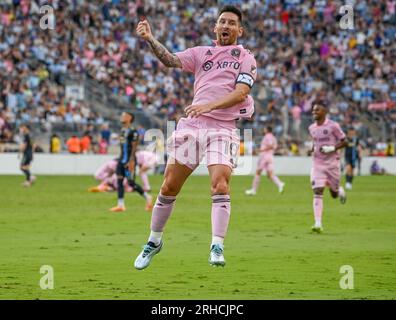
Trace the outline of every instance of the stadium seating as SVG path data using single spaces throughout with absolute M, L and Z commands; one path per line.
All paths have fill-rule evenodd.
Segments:
M 40 7 L 45 1 L 8 0 L 0 3 L 0 119 L 1 141 L 14 140 L 10 133 L 21 121 L 38 124 L 36 133 L 44 136 L 43 140 L 47 141 L 54 128 L 60 127 L 54 123 L 63 123 L 65 128 L 74 124 L 68 135 L 77 129 L 82 135 L 85 124 L 93 124 L 97 131 L 104 121 L 116 123 L 118 111 L 130 109 L 139 115 L 137 121 L 147 127 L 166 128 L 166 120 L 178 120 L 183 114 L 183 110 L 192 100 L 193 77 L 178 70 L 168 70 L 158 62 L 145 43 L 136 37 L 134 30 L 142 14 L 148 17 L 156 37 L 172 51 L 179 51 L 195 45 L 210 45 L 214 35 L 210 34 L 216 19 L 218 6 L 209 1 L 145 1 L 144 9 L 140 1 L 111 0 L 100 5 L 87 1 L 51 1 L 55 14 L 55 30 L 40 28 Z M 241 126 L 254 129 L 256 135 L 264 125 L 271 124 L 284 146 L 294 142 L 304 147 L 312 100 L 318 95 L 325 96 L 331 102 L 330 115 L 345 127 L 354 126 L 364 140 L 373 139 L 380 141 L 396 137 L 396 2 L 392 0 L 382 1 L 355 1 L 354 30 L 344 30 L 339 26 L 341 1 L 254 0 L 250 1 L 231 1 L 241 5 L 245 15 L 244 24 L 246 31 L 240 42 L 257 56 L 258 76 L 253 93 L 256 103 L 256 113 L 252 121 L 242 121 Z M 67 90 L 74 86 L 84 87 L 84 101 L 80 101 Z

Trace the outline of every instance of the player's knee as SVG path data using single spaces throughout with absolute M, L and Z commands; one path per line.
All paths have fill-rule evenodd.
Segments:
M 219 179 L 217 180 L 212 182 L 211 190 L 212 194 L 228 194 L 229 192 L 229 184 L 227 180 L 225 179 Z
M 180 190 L 179 186 L 171 182 L 165 181 L 164 182 L 161 187 L 160 191 L 161 195 L 168 196 L 177 196 Z
M 324 188 L 317 188 L 313 189 L 314 194 L 317 195 L 323 195 Z

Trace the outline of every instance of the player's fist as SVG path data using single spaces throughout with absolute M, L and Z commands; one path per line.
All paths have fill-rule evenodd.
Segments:
M 148 40 L 152 38 L 152 34 L 150 26 L 147 20 L 143 20 L 138 23 L 136 30 L 137 35 L 141 38 L 147 41 Z
M 322 146 L 320 149 L 321 152 L 326 154 L 329 153 L 334 152 L 335 150 L 335 146 Z

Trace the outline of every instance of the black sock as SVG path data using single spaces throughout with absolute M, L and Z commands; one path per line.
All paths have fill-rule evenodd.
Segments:
M 117 179 L 117 183 L 118 187 L 117 189 L 118 195 L 118 199 L 123 199 L 124 197 L 124 192 L 123 179 Z
M 30 179 L 31 175 L 30 170 L 25 169 L 21 169 L 24 173 L 26 177 L 26 181 L 30 181 Z
M 145 198 L 144 193 L 145 193 L 142 187 L 133 180 L 128 180 L 129 185 L 135 190 L 142 196 Z

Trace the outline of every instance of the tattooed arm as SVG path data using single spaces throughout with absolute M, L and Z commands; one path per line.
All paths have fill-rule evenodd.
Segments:
M 138 36 L 147 41 L 151 48 L 154 53 L 163 64 L 168 67 L 183 68 L 180 60 L 176 55 L 169 52 L 164 45 L 163 45 L 153 37 L 150 26 L 147 20 L 139 22 L 136 30 Z

